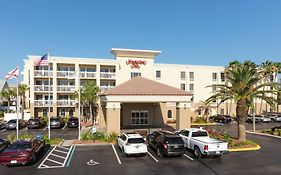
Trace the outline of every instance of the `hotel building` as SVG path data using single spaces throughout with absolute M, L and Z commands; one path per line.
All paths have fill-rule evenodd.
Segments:
M 190 121 L 195 119 L 198 114 L 196 111 L 198 105 L 212 95 L 217 90 L 212 88 L 206 88 L 208 85 L 225 83 L 224 71 L 224 67 L 220 66 L 201 66 L 191 65 L 163 64 L 155 63 L 155 57 L 162 52 L 159 51 L 147 50 L 120 49 L 114 48 L 110 51 L 116 59 L 82 58 L 62 57 L 50 56 L 50 73 L 47 66 L 34 66 L 34 61 L 38 60 L 41 56 L 29 56 L 24 61 L 24 76 L 23 83 L 29 85 L 29 92 L 27 92 L 27 98 L 30 110 L 31 116 L 38 117 L 47 115 L 48 107 L 49 77 L 51 80 L 51 116 L 78 116 L 77 101 L 75 98 L 74 93 L 87 82 L 94 82 L 100 89 L 100 94 L 98 102 L 97 122 L 100 127 L 105 127 L 108 134 L 113 131 L 119 133 L 122 128 L 160 126 L 170 121 L 176 121 L 178 129 L 190 127 Z M 226 102 L 217 107 L 218 102 L 214 100 L 213 105 L 212 113 L 235 115 L 235 106 L 230 102 Z

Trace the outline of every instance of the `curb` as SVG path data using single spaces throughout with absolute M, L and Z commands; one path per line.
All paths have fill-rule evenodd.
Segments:
M 92 143 L 88 144 L 72 144 L 72 146 L 104 146 L 109 145 L 113 145 L 115 144 L 107 143 Z
M 272 135 L 263 133 L 259 133 L 250 131 L 246 131 L 246 133 L 257 135 L 270 137 L 277 138 L 281 139 L 281 137 L 279 136 Z
M 193 123 L 190 125 L 197 126 L 207 126 L 211 125 L 209 126 L 214 125 L 219 125 L 216 123 L 201 123 L 203 124 L 197 123 Z
M 236 152 L 249 151 L 256 151 L 261 149 L 261 148 L 258 144 L 256 147 L 248 148 L 243 148 L 233 149 L 229 149 L 230 152 Z

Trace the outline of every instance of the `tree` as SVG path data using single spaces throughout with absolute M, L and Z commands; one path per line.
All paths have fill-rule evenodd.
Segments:
M 211 111 L 212 108 L 215 108 L 211 106 L 211 103 L 206 103 L 208 102 L 201 101 L 199 105 L 198 105 L 196 110 L 195 112 L 203 114 L 203 117 L 206 122 L 209 122 L 209 115 Z
M 26 99 L 26 91 L 30 90 L 29 89 L 29 87 L 25 84 L 20 84 L 18 87 L 19 93 L 20 103 L 21 107 L 20 110 L 22 117 L 23 120 L 24 118 L 24 111 L 26 108 L 26 103 L 25 105 Z
M 208 86 L 209 87 L 216 87 L 217 92 L 206 100 L 207 103 L 216 100 L 220 100 L 220 104 L 227 100 L 233 99 L 236 104 L 236 113 L 238 121 L 238 137 L 239 141 L 246 141 L 245 125 L 250 107 L 253 106 L 253 102 L 254 98 L 263 100 L 271 106 L 275 106 L 277 99 L 270 94 L 277 95 L 280 84 L 275 82 L 269 82 L 265 83 L 265 79 L 269 77 L 264 75 L 260 68 L 261 67 L 250 61 L 246 61 L 242 63 L 235 61 L 229 63 L 229 65 L 225 70 L 226 84 L 219 84 Z M 270 87 L 270 89 L 263 90 L 265 87 Z
M 95 121 L 94 117 L 96 117 L 95 115 L 93 118 L 93 108 L 96 115 L 98 107 L 97 102 L 99 90 L 99 88 L 95 83 L 91 82 L 87 82 L 80 90 L 81 90 L 80 99 L 80 101 L 82 105 L 82 107 L 89 107 L 90 115 L 90 119 L 93 124 L 94 119 Z M 78 96 L 78 92 L 76 92 L 76 99 Z
M 13 90 L 9 89 L 5 89 L 1 92 L 1 96 L 8 101 L 8 112 L 10 112 L 10 107 L 11 99 L 15 97 L 16 95 Z

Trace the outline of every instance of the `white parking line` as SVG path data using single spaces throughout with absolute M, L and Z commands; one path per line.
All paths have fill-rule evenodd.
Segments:
M 119 157 L 113 144 L 112 147 L 112 148 L 114 152 L 116 157 L 119 164 L 121 164 L 120 158 Z
M 58 150 L 54 150 L 54 151 L 66 154 L 69 152 L 66 152 Z
M 195 160 L 186 154 L 183 155 L 192 161 Z
M 148 155 L 157 162 L 159 162 L 151 153 L 147 151 Z
M 52 153 L 54 149 L 55 151 L 56 147 L 56 145 L 45 158 L 38 167 L 39 168 L 43 166 L 47 167 L 45 166 L 47 165 L 43 165 L 43 164 L 48 158 Z
M 57 164 L 63 165 L 63 163 L 50 159 L 45 159 L 52 162 L 53 162 Z
M 46 131 L 44 130 L 48 129 L 48 126 L 46 126 L 43 130 Z
M 50 154 L 50 155 L 63 159 L 65 159 L 65 157 L 54 154 Z
M 67 125 L 66 125 L 61 129 L 64 130 L 65 129 Z
M 63 147 L 59 147 L 57 148 L 61 148 L 66 150 L 69 150 L 69 148 Z

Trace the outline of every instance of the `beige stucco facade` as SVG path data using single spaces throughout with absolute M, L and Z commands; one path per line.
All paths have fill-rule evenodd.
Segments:
M 189 127 L 189 122 L 197 117 L 196 109 L 199 104 L 215 93 L 214 89 L 205 87 L 214 84 L 221 84 L 225 83 L 224 76 L 224 66 L 214 66 L 167 64 L 155 63 L 155 57 L 162 52 L 159 51 L 147 50 L 118 49 L 114 48 L 110 51 L 114 55 L 115 59 L 88 58 L 81 58 L 49 56 L 51 71 L 49 72 L 47 66 L 34 66 L 34 61 L 39 59 L 41 56 L 29 56 L 24 60 L 23 83 L 29 85 L 29 92 L 26 92 L 27 100 L 27 104 L 30 108 L 31 116 L 36 117 L 42 116 L 44 111 L 48 110 L 48 94 L 50 89 L 51 97 L 51 116 L 62 116 L 66 117 L 71 115 L 78 116 L 78 101 L 73 96 L 76 91 L 87 82 L 94 82 L 100 87 L 100 91 L 104 92 L 131 79 L 133 76 L 140 76 L 180 89 L 187 91 L 193 94 L 192 100 L 178 100 L 173 97 L 160 101 L 156 98 L 148 99 L 140 97 L 135 101 L 126 96 L 124 101 L 113 100 L 109 103 L 120 103 L 120 109 L 113 110 L 107 106 L 107 101 L 98 100 L 100 108 L 97 117 L 99 126 L 110 126 L 106 120 L 120 123 L 120 127 L 125 126 L 130 126 L 132 121 L 130 116 L 133 110 L 146 110 L 149 114 L 149 124 L 154 125 L 160 125 L 169 122 L 177 122 L 179 127 L 183 127 L 181 123 Z M 218 101 L 212 103 L 211 115 L 217 113 L 224 114 L 235 115 L 235 105 L 234 101 L 226 101 L 217 108 Z M 257 100 L 256 105 L 256 110 L 257 114 L 261 111 L 269 111 L 270 107 L 263 105 L 261 110 L 259 110 L 261 102 Z M 188 105 L 184 110 L 180 108 L 178 103 L 182 103 L 187 101 Z M 115 121 L 113 115 L 117 115 L 117 110 L 120 110 L 120 120 Z M 179 119 L 178 114 L 188 115 L 188 118 Z M 172 111 L 172 118 L 168 118 L 168 110 Z M 50 88 L 49 84 L 49 77 L 51 82 Z M 182 122 L 178 122 L 181 119 Z

